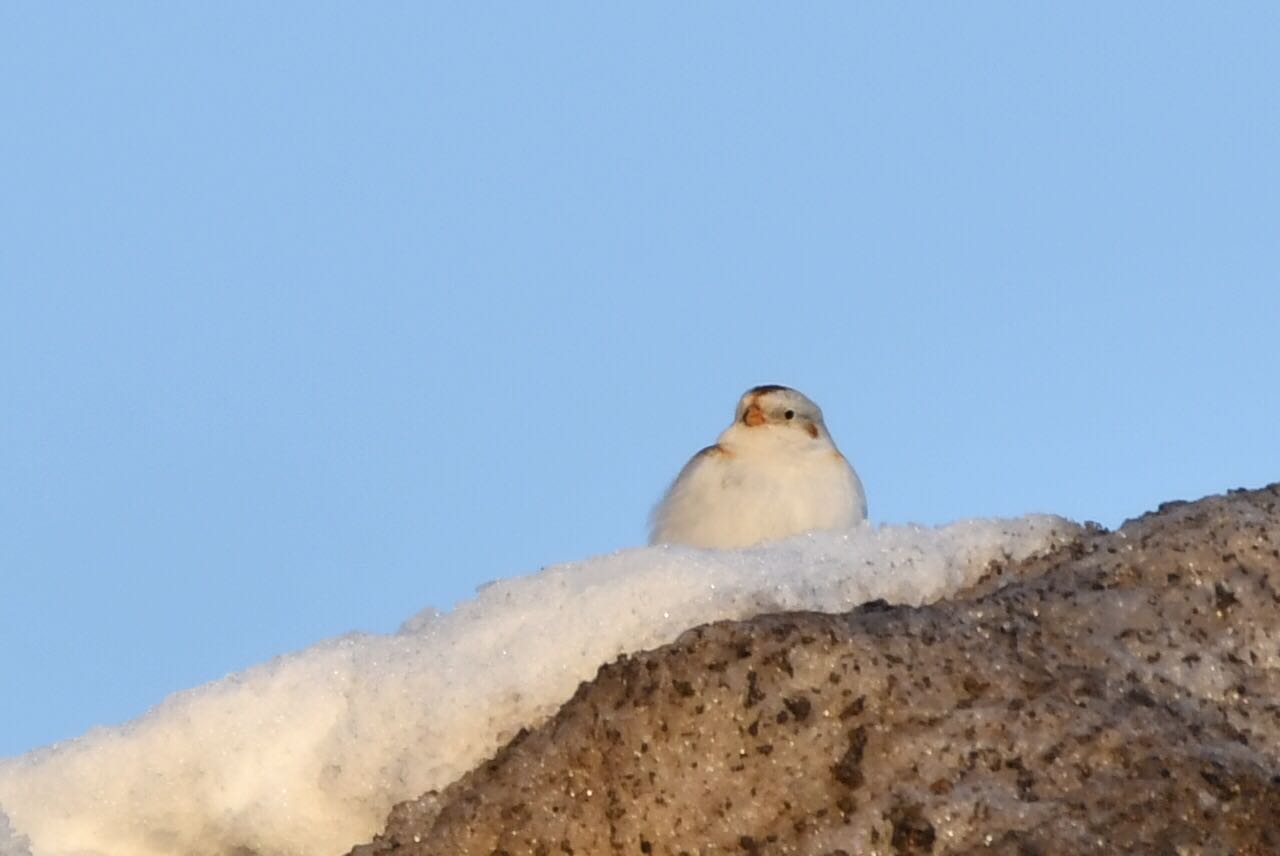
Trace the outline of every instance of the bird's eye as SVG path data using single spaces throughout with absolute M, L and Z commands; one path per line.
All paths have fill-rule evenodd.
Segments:
M 794 418 L 795 414 L 794 410 L 785 410 L 784 417 L 786 420 L 790 420 Z

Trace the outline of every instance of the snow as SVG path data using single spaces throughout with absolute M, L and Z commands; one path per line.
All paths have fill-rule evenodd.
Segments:
M 448 784 L 496 750 L 519 729 L 547 717 L 602 665 L 622 653 L 661 646 L 696 624 L 782 610 L 843 611 L 872 599 L 917 605 L 948 596 L 976 580 L 992 560 L 1022 558 L 1048 549 L 1077 532 L 1076 525 L 1057 517 L 1031 516 L 1013 520 L 968 520 L 941 527 L 889 526 L 810 534 L 735 552 L 666 547 L 638 548 L 492 583 L 447 614 L 424 609 L 391 635 L 349 634 L 175 695 L 124 726 L 94 729 L 84 736 L 0 763 L 0 805 L 16 832 L 0 817 L 0 856 L 27 856 L 26 835 L 33 856 L 147 856 L 154 854 L 305 854 L 341 852 L 379 832 L 393 803 Z

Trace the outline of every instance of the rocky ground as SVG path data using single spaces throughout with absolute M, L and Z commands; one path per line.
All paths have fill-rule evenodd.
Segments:
M 609 664 L 549 721 L 519 736 L 489 761 L 444 790 L 397 806 L 384 833 L 351 854 L 509 854 L 816 854 L 1073 854 L 1077 853 L 1280 854 L 1280 485 L 1187 503 L 1171 503 L 1112 532 L 1092 531 L 1050 557 L 999 569 L 970 595 L 919 609 L 871 604 L 847 614 L 788 613 L 694 628 L 671 645 Z

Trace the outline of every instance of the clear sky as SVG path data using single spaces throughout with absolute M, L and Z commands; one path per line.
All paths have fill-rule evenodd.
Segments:
M 814 397 L 866 485 L 873 521 L 902 522 L 1050 511 L 1113 525 L 1160 502 L 1280 479 L 1276 342 L 1280 319 L 1280 6 L 1083 3 L 1009 4 L 578 4 L 4 3 L 0 18 L 0 756 L 135 716 L 167 694 L 351 629 L 387 631 L 425 605 L 448 607 L 485 581 L 644 542 L 646 513 L 683 461 L 726 426 L 740 391 L 756 383 L 790 383 Z

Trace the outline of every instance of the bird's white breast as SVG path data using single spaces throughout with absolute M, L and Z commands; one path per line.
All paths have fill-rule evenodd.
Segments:
M 719 446 L 703 451 L 681 474 L 655 513 L 653 540 L 721 548 L 741 547 L 764 540 L 777 539 L 813 529 L 847 528 L 866 518 L 865 498 L 859 479 L 845 459 L 834 447 L 824 443 L 802 449 Z

